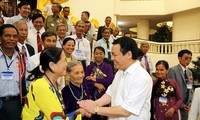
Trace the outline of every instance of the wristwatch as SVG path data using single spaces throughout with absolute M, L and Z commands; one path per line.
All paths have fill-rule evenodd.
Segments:
M 98 105 L 97 107 L 95 107 L 94 111 L 96 115 L 98 113 L 99 109 Z

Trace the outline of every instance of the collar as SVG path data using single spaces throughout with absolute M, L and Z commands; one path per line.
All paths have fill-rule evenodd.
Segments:
M 71 35 L 75 37 L 73 38 L 78 41 L 83 41 L 84 38 L 83 35 L 81 39 L 78 39 L 76 34 L 73 34 L 75 35 Z
M 45 32 L 45 30 L 43 26 L 39 31 L 41 35 L 43 32 Z M 36 33 L 37 35 L 38 30 L 34 29 L 36 28 L 34 26 L 33 29 L 32 29 L 34 33 Z
M 18 13 L 18 17 L 20 20 L 24 20 L 24 18 L 19 14 Z M 31 20 L 28 18 L 27 21 L 28 22 Z
M 134 72 L 135 70 L 136 72 L 136 68 L 137 70 L 139 65 L 140 67 L 140 63 L 141 62 L 137 61 L 131 65 L 124 71 L 121 70 L 122 75 L 133 74 Z
M 14 48 L 14 54 L 13 52 L 12 59 L 11 60 L 15 59 L 18 55 L 18 53 Z M 1 48 L 0 53 L 0 57 L 2 57 L 4 53 L 1 51 L 3 51 L 0 45 L 0 50 Z M 6 56 L 7 58 L 7 55 Z
M 102 36 L 102 40 L 106 42 L 108 41 L 108 43 L 110 43 L 109 39 L 107 40 L 105 40 Z
M 179 64 L 183 72 L 188 69 L 186 68 L 188 67 L 184 68 L 181 64 Z
M 17 42 L 17 45 L 21 50 L 22 46 L 26 47 L 26 46 L 25 42 L 24 44 L 22 44 L 19 42 Z

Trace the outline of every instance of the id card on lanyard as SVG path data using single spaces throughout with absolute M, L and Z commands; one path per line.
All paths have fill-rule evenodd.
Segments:
M 7 69 L 7 71 L 5 71 L 1 72 L 1 79 L 4 80 L 12 80 L 14 77 L 14 73 L 11 71 L 9 69 L 12 64 L 14 60 L 12 60 L 8 65 L 8 62 L 6 58 L 6 56 L 1 49 L 0 50 L 3 54 L 6 65 Z

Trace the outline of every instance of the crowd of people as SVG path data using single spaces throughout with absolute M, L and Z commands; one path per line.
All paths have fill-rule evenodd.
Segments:
M 25 1 L 21 1 L 18 5 L 19 14 L 9 18 L 0 17 L 0 61 L 1 65 L 0 70 L 1 75 L 0 80 L 0 120 L 24 120 L 35 119 L 40 120 L 45 119 L 57 119 L 61 120 L 65 119 L 74 120 L 165 120 L 197 120 L 200 111 L 199 102 L 199 89 L 196 89 L 193 96 L 193 84 L 192 72 L 187 68 L 192 59 L 192 52 L 186 49 L 179 51 L 178 56 L 179 64 L 170 68 L 168 62 L 164 60 L 159 60 L 155 65 L 155 71 L 149 54 L 148 55 L 149 46 L 148 42 L 142 42 L 139 49 L 136 42 L 132 37 L 130 33 L 125 33 L 123 37 L 118 37 L 120 30 L 118 27 L 112 28 L 109 26 L 112 20 L 110 16 L 105 17 L 105 26 L 100 26 L 96 35 L 94 25 L 89 22 L 90 13 L 86 11 L 81 12 L 81 20 L 77 21 L 74 26 L 69 19 L 70 7 L 63 7 L 58 3 L 52 0 L 51 3 L 45 6 L 45 18 L 42 14 L 42 11 L 35 9 L 31 11 L 31 5 Z M 0 7 L 3 11 L 2 5 L 1 1 Z M 151 74 L 155 72 L 156 77 Z

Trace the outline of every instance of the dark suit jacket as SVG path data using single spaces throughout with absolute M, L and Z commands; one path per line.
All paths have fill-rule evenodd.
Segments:
M 100 26 L 98 29 L 97 40 L 101 39 L 102 37 L 102 29 L 106 26 Z
M 183 100 L 183 104 L 186 104 L 191 103 L 192 99 L 192 91 L 189 92 L 189 96 L 188 101 L 185 101 L 187 96 L 186 97 L 187 91 L 187 86 L 185 80 L 183 71 L 180 65 L 177 65 L 169 69 L 168 74 L 168 78 L 171 78 L 175 80 L 179 86 L 180 90 L 182 94 Z M 188 69 L 186 69 L 188 78 L 191 80 L 192 78 L 192 72 Z
M 29 44 L 25 44 L 28 50 L 29 55 L 31 56 L 35 54 L 34 48 L 30 45 Z M 15 49 L 17 50 L 15 51 L 19 51 L 19 49 L 17 45 L 16 45 Z

